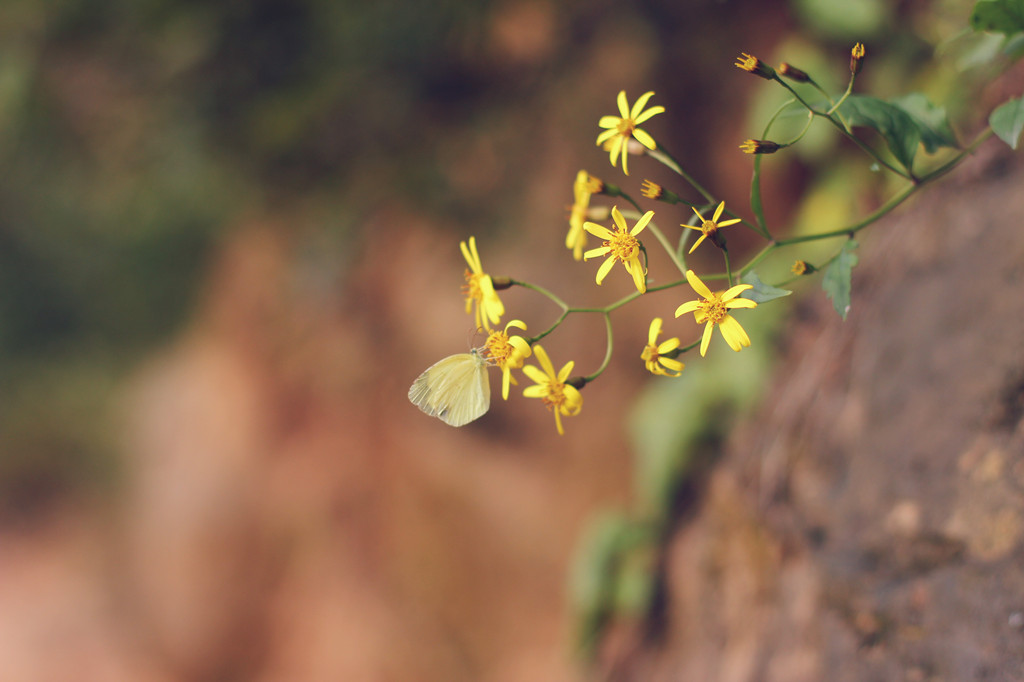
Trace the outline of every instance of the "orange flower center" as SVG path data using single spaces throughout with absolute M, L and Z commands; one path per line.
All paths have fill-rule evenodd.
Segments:
M 656 363 L 660 356 L 656 345 L 651 344 L 645 347 L 642 353 L 641 359 L 647 363 Z
M 462 291 L 467 299 L 475 299 L 482 302 L 483 296 L 483 292 L 480 286 L 480 280 L 487 275 L 473 273 L 467 268 L 464 273 L 466 284 L 462 286 Z
M 509 336 L 504 331 L 492 331 L 489 335 L 485 343 L 486 351 L 491 360 L 500 366 L 507 362 L 515 349 L 509 341 Z
M 632 118 L 621 118 L 616 130 L 622 137 L 626 138 L 630 137 L 635 129 L 636 125 Z
M 718 325 L 728 314 L 728 310 L 717 294 L 712 294 L 712 297 L 700 302 L 698 309 L 706 320 Z
M 543 404 L 550 410 L 560 409 L 568 400 L 564 392 L 564 384 L 552 381 L 547 385 L 548 393 L 542 399 Z
M 705 236 L 712 237 L 719 227 L 715 221 L 707 220 L 703 220 L 701 228 L 702 232 Z
M 624 263 L 636 258 L 639 251 L 639 242 L 635 237 L 627 232 L 617 230 L 610 240 L 604 242 L 604 246 L 610 249 L 611 255 Z

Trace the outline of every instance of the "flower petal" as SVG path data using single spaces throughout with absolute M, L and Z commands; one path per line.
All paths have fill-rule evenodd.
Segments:
M 700 301 L 695 300 L 684 303 L 677 307 L 675 314 L 677 318 L 682 315 L 687 313 L 696 311 L 699 307 Z
M 614 265 L 617 260 L 613 257 L 608 257 L 599 268 L 596 275 L 596 284 L 601 285 L 604 279 Z
M 685 367 L 684 363 L 672 358 L 659 357 L 658 362 L 664 366 L 675 371 L 681 371 Z
M 611 210 L 611 215 L 617 227 L 617 231 L 624 233 L 628 232 L 628 227 L 622 214 L 616 206 L 613 206 Z
M 715 326 L 713 322 L 708 322 L 704 329 L 700 349 L 701 356 L 704 357 L 711 338 L 714 326 Z
M 596 145 L 602 145 L 606 141 L 612 138 L 620 135 L 617 129 L 609 129 L 611 130 L 606 130 L 599 134 L 596 140 Z
M 632 258 L 623 262 L 627 271 L 632 277 L 637 290 L 642 294 L 646 292 L 646 274 L 638 258 Z
M 741 218 L 736 218 L 717 223 L 719 227 L 724 227 L 732 225 L 741 222 Z
M 640 233 L 648 224 L 654 216 L 654 211 L 647 211 L 637 222 L 636 224 L 630 232 L 630 234 L 634 236 Z
M 502 398 L 507 401 L 508 397 L 511 377 L 511 372 L 509 368 L 504 368 L 502 374 Z
M 655 94 L 654 91 L 649 91 L 640 96 L 629 113 L 629 117 L 635 120 L 643 110 L 650 98 Z
M 562 367 L 557 376 L 556 379 L 559 383 L 564 383 L 569 376 L 574 366 L 574 361 L 569 361 Z
M 639 142 L 647 148 L 653 150 L 657 148 L 657 144 L 653 138 L 645 131 L 636 127 L 633 131 L 633 137 Z
M 593 249 L 589 250 L 584 253 L 584 260 L 588 260 L 592 258 L 603 256 L 611 251 L 610 247 L 603 246 Z
M 534 381 L 536 385 L 524 389 L 524 394 L 528 397 L 537 397 L 528 395 L 527 392 L 536 393 L 538 388 L 544 391 L 541 395 L 546 395 L 547 389 L 547 385 L 550 379 L 542 370 L 532 365 L 525 365 L 522 370 L 527 377 Z
M 534 384 L 534 385 L 527 387 L 523 391 L 523 396 L 529 398 L 542 398 L 547 396 L 548 392 L 546 385 Z M 528 368 L 535 369 L 531 366 L 523 367 L 524 371 Z
M 622 119 L 615 116 L 607 115 L 601 117 L 598 124 L 600 128 L 613 129 L 617 132 L 617 128 Z
M 757 307 L 757 303 L 751 299 L 741 298 L 735 298 L 731 300 L 723 303 L 726 309 L 738 308 L 753 308 Z
M 725 202 L 721 201 L 717 207 L 714 213 L 712 218 L 712 222 L 717 222 L 723 211 Z
M 706 239 L 707 235 L 702 233 L 700 237 L 696 240 L 690 249 L 688 254 L 692 254 L 701 243 Z
M 707 299 L 712 297 L 712 292 L 696 275 L 692 270 L 687 270 L 686 277 L 690 285 L 698 294 Z
M 652 107 L 638 116 L 634 118 L 634 124 L 637 125 L 641 124 L 648 120 L 654 116 L 664 112 L 665 108 L 659 105 L 659 106 Z
M 654 318 L 651 323 L 649 328 L 648 343 L 654 345 L 661 332 L 663 322 L 662 318 Z
M 467 241 L 460 242 L 460 249 L 472 272 L 479 275 L 482 271 L 482 265 L 476 248 L 475 237 L 470 236 L 467 249 Z
M 743 346 L 749 347 L 751 343 L 749 338 L 742 326 L 732 316 L 726 315 L 718 324 L 721 331 L 722 335 L 733 350 L 739 352 Z
M 629 117 L 629 108 L 625 90 L 623 90 L 618 93 L 617 100 L 617 105 L 621 118 L 625 118 Z
M 663 355 L 672 351 L 679 347 L 681 342 L 678 338 L 675 337 L 668 339 L 657 346 L 657 351 L 659 355 Z
M 553 366 L 546 352 L 538 343 L 534 348 L 535 355 L 541 366 L 549 379 L 554 379 L 556 376 Z
M 591 222 L 584 222 L 583 226 L 584 230 L 597 237 L 606 240 L 612 239 L 614 235 L 612 231 L 605 227 L 596 223 Z
M 748 289 L 752 289 L 754 287 L 749 284 L 739 284 L 732 287 L 722 294 L 721 299 L 723 301 L 729 301 L 736 298 L 739 294 Z

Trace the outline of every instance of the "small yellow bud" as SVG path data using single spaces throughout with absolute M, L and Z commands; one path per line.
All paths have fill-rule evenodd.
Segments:
M 655 200 L 660 198 L 664 191 L 661 186 L 647 179 L 642 182 L 641 194 L 646 198 Z
M 865 49 L 862 43 L 857 42 L 851 51 L 850 70 L 853 75 L 857 75 L 860 71 L 862 67 L 862 62 L 865 55 Z
M 796 260 L 792 266 L 791 271 L 796 276 L 808 275 L 818 270 L 814 266 L 802 260 Z
M 779 73 L 784 76 L 794 81 L 804 83 L 810 82 L 810 76 L 802 70 L 792 66 L 784 61 L 779 68 Z
M 740 148 L 744 153 L 751 154 L 772 154 L 783 146 L 769 140 L 762 140 L 748 139 L 741 144 Z
M 754 56 L 746 53 L 741 53 L 741 55 L 736 61 L 735 66 L 766 79 L 771 80 L 775 78 L 775 70 Z

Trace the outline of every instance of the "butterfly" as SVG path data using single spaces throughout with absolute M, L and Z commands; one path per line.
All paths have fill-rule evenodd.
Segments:
M 437 417 L 451 426 L 462 426 L 482 416 L 489 409 L 490 397 L 488 362 L 481 353 L 482 349 L 473 349 L 468 353 L 457 354 L 442 359 L 423 372 L 413 383 L 409 390 L 409 400 L 427 414 Z

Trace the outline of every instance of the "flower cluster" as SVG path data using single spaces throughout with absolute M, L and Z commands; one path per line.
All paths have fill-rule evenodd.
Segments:
M 497 367 L 501 374 L 501 395 L 506 401 L 520 371 L 532 384 L 522 390 L 523 397 L 536 398 L 553 414 L 558 434 L 564 434 L 563 418 L 579 415 L 583 406 L 581 389 L 599 378 L 608 367 L 614 346 L 611 312 L 638 297 L 688 284 L 697 297 L 676 304 L 673 320 L 691 314 L 696 330 L 688 344 L 665 333 L 663 317 L 654 317 L 639 355 L 645 371 L 664 378 L 680 378 L 686 367 L 680 356 L 694 349 L 706 358 L 717 328 L 726 345 L 737 353 L 753 343 L 736 315 L 792 292 L 780 286 L 819 272 L 819 268 L 803 260 L 790 261 L 792 277 L 774 285 L 765 284 L 753 268 L 781 248 L 819 239 L 845 239 L 837 254 L 821 264 L 823 286 L 840 315 L 849 309 L 851 268 L 856 264 L 854 233 L 869 225 L 920 187 L 948 170 L 949 163 L 926 175 L 916 174 L 909 150 L 922 139 L 918 130 L 912 144 L 887 138 L 891 154 L 880 154 L 853 133 L 853 125 L 873 127 L 883 137 L 895 134 L 888 120 L 871 121 L 871 111 L 891 112 L 895 103 L 865 104 L 868 98 L 858 95 L 857 107 L 843 108 L 865 57 L 864 46 L 858 42 L 850 52 L 850 80 L 845 93 L 834 99 L 806 71 L 784 62 L 777 69 L 751 54 L 742 53 L 734 64 L 741 70 L 772 82 L 792 94 L 791 105 L 806 108 L 808 123 L 821 117 L 871 157 L 872 163 L 902 176 L 911 186 L 898 201 L 847 228 L 789 237 L 773 235 L 763 213 L 757 157 L 751 187 L 751 216 L 744 218 L 694 180 L 657 140 L 641 126 L 666 109 L 649 105 L 654 93 L 648 90 L 631 105 L 624 90 L 616 98 L 618 114 L 599 117 L 596 144 L 608 151 L 610 164 L 628 177 L 628 155 L 641 154 L 664 165 L 681 178 L 680 188 L 646 179 L 638 186 L 639 196 L 666 208 L 685 203 L 685 223 L 674 216 L 665 228 L 659 227 L 654 210 L 645 210 L 623 188 L 605 182 L 583 169 L 575 177 L 564 243 L 575 261 L 602 260 L 592 277 L 599 287 L 620 264 L 632 283 L 629 294 L 602 308 L 572 306 L 539 285 L 491 275 L 483 266 L 474 236 L 459 244 L 466 263 L 463 288 L 465 308 L 479 330 L 488 334 L 483 346 L 469 353 L 448 357 L 421 374 L 410 391 L 410 399 L 424 411 L 454 425 L 469 423 L 489 408 L 488 368 Z M 605 361 L 587 376 L 572 376 L 576 361 L 570 360 L 557 369 L 539 341 L 555 331 L 571 313 L 597 313 L 604 318 L 607 336 Z M 500 325 L 506 311 L 498 292 L 513 286 L 528 289 L 549 299 L 562 310 L 555 321 L 534 336 L 526 336 L 527 324 L 518 318 Z M 744 265 L 734 270 L 724 228 L 747 229 L 768 243 Z M 750 138 L 738 145 L 743 153 L 754 155 L 774 154 L 798 142 L 804 133 L 786 142 Z M 712 244 L 699 253 L 701 267 L 710 259 L 720 261 L 725 269 L 700 275 L 685 261 L 704 243 Z M 679 273 L 678 278 L 648 271 L 657 263 L 649 251 L 660 247 Z M 941 140 L 942 131 L 949 127 L 941 121 L 930 121 L 928 131 L 932 145 L 956 147 L 956 140 Z M 818 90 L 813 105 L 788 83 Z M 721 289 L 712 289 L 708 282 L 721 282 Z M 600 242 L 588 248 L 589 236 Z M 615 201 L 602 202 L 599 197 L 615 197 Z M 908 126 L 916 119 L 907 113 Z M 902 170 L 890 161 L 895 156 Z M 535 365 L 525 364 L 533 356 Z

